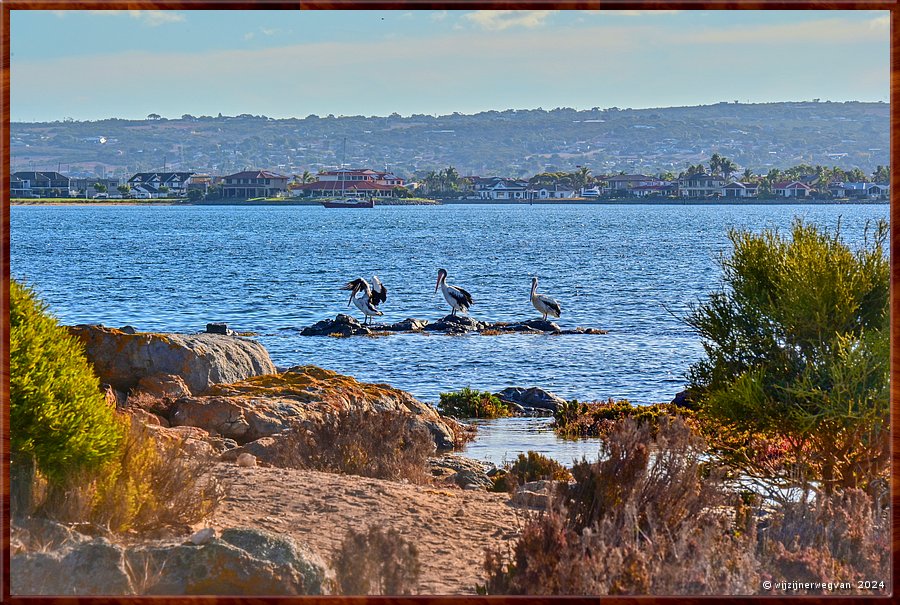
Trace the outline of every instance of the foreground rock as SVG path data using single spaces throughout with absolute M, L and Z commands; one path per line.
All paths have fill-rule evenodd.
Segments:
M 433 323 L 423 320 L 410 318 L 393 324 L 372 324 L 364 325 L 351 316 L 339 313 L 334 320 L 325 319 L 301 330 L 300 334 L 304 336 L 327 336 L 340 337 L 366 335 L 385 335 L 389 333 L 413 333 L 417 332 L 438 333 L 454 335 L 472 333 L 486 335 L 509 334 L 516 333 L 566 335 L 573 334 L 606 334 L 606 330 L 579 327 L 571 329 L 562 329 L 556 322 L 534 319 L 518 322 L 482 322 L 466 315 L 448 315 Z
M 154 543 L 128 547 L 113 543 L 104 538 L 87 539 L 83 536 L 39 550 L 21 550 L 10 554 L 11 595 L 312 595 L 323 594 L 324 564 L 315 556 L 301 548 L 289 537 L 255 529 L 225 529 L 217 539 L 212 531 L 207 531 L 202 538 L 179 544 Z
M 361 383 L 351 377 L 313 366 L 296 366 L 282 373 L 259 376 L 231 384 L 212 386 L 204 396 L 180 398 L 172 403 L 166 418 L 172 427 L 187 426 L 198 427 L 215 436 L 234 440 L 242 446 L 268 437 L 273 439 L 296 423 L 320 421 L 325 413 L 345 411 L 394 411 L 406 413 L 429 430 L 439 450 L 452 449 L 455 433 L 452 422 L 441 417 L 436 410 L 404 391 L 382 384 Z M 265 462 L 265 451 L 274 451 L 273 442 L 264 442 L 255 448 L 243 449 Z
M 231 336 L 207 333 L 191 335 L 145 333 L 130 333 L 100 326 L 80 325 L 69 328 L 84 344 L 86 355 L 103 383 L 107 383 L 115 389 L 127 392 L 137 387 L 142 380 L 160 388 L 181 388 L 172 384 L 172 377 L 178 377 L 192 394 L 201 394 L 214 384 L 236 382 L 254 376 L 275 373 L 275 368 L 265 348 L 256 341 Z
M 439 482 L 456 485 L 464 489 L 490 490 L 494 484 L 489 475 L 497 469 L 493 464 L 453 454 L 447 454 L 443 456 L 430 458 L 428 462 L 429 470 L 433 478 Z

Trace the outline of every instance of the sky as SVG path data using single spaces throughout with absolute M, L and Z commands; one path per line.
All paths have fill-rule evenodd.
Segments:
M 142 119 L 153 113 L 166 117 L 254 114 L 277 118 L 336 115 L 470 114 L 490 110 L 550 108 L 643 108 L 709 104 L 724 101 L 759 102 L 818 100 L 889 101 L 889 13 L 885 11 L 678 11 L 674 10 L 458 11 L 191 11 L 125 10 L 97 11 L 13 11 L 10 18 L 11 120 L 17 122 L 119 118 Z

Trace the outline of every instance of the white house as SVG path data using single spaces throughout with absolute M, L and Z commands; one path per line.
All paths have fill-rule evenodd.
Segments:
M 722 195 L 726 198 L 755 198 L 758 194 L 758 184 L 754 183 L 747 183 L 735 181 L 722 187 Z
M 695 198 L 705 198 L 716 197 L 722 195 L 722 189 L 725 184 L 723 177 L 716 175 L 712 175 L 700 173 L 684 177 L 678 181 L 678 193 L 680 197 Z
M 772 190 L 774 195 L 788 198 L 793 197 L 808 197 L 813 189 L 808 185 L 799 181 L 784 181 L 782 182 L 777 182 L 772 184 Z

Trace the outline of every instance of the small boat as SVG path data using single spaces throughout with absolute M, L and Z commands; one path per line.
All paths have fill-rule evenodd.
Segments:
M 359 200 L 361 199 L 344 198 L 346 199 L 331 200 L 322 202 L 323 206 L 326 208 L 374 208 L 374 198 Z
M 323 201 L 322 203 L 325 208 L 374 208 L 374 198 L 362 199 L 350 197 L 346 197 L 344 182 L 345 171 L 344 166 L 344 161 L 346 154 L 346 138 L 343 139 L 343 146 L 342 159 L 339 169 L 341 173 L 341 198 L 335 200 Z

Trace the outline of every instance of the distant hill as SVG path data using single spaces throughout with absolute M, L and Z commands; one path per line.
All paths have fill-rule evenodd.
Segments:
M 718 153 L 757 173 L 804 163 L 862 169 L 867 173 L 889 162 L 889 105 L 885 103 L 786 102 L 762 104 L 720 103 L 716 105 L 633 110 L 613 108 L 578 111 L 573 109 L 488 111 L 472 115 L 363 117 L 353 116 L 273 119 L 262 116 L 184 116 L 179 119 L 76 121 L 10 124 L 12 170 L 57 170 L 118 175 L 165 168 L 224 174 L 252 167 L 292 174 L 335 166 L 343 159 L 342 142 L 346 139 L 346 165 L 389 169 L 405 176 L 454 165 L 461 174 L 520 176 L 586 166 L 596 174 L 623 171 L 676 172 Z

